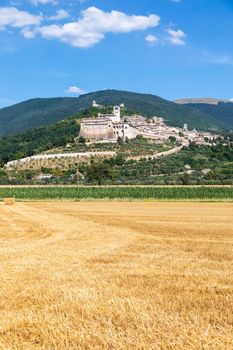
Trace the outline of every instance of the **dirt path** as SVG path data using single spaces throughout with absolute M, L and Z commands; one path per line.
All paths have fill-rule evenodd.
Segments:
M 166 151 L 161 152 L 150 155 L 131 156 L 127 157 L 127 160 L 140 160 L 142 158 L 151 159 L 155 159 L 179 153 L 183 147 L 184 146 L 179 146 Z

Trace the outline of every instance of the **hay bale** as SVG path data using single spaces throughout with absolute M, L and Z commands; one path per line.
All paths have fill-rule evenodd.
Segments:
M 14 205 L 15 203 L 15 199 L 13 198 L 5 198 L 4 201 L 4 205 Z

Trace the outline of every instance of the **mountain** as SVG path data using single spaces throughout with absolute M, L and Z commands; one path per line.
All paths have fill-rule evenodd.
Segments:
M 188 123 L 189 128 L 196 128 L 202 130 L 208 130 L 206 129 L 217 130 L 227 128 L 227 126 L 221 119 L 221 115 L 217 118 L 210 115 L 201 109 L 175 103 L 164 99 L 154 95 L 129 92 L 113 90 L 107 90 L 87 94 L 74 98 L 39 98 L 30 100 L 7 107 L 0 110 L 0 136 L 15 134 L 33 128 L 52 124 L 65 118 L 91 106 L 93 100 L 100 104 L 107 105 L 112 105 L 124 103 L 127 108 L 131 110 L 136 111 L 150 117 L 155 115 L 164 117 L 167 123 L 174 126 L 183 126 L 184 123 Z
M 220 102 L 216 105 L 204 104 L 197 103 L 189 104 L 187 106 L 197 110 L 202 113 L 208 114 L 217 120 L 220 121 L 226 125 L 228 130 L 233 130 L 233 103 L 231 102 Z
M 205 104 L 218 105 L 218 103 L 223 102 L 227 102 L 227 100 L 212 98 L 185 98 L 183 99 L 178 99 L 174 101 L 175 103 L 183 105 L 186 104 Z
M 78 112 L 81 109 L 87 106 L 81 104 L 79 98 L 38 98 L 19 103 L 14 105 L 6 108 L 0 109 L 0 136 L 10 135 L 16 133 L 25 131 L 32 128 L 39 127 L 52 124 Z
M 80 126 L 77 122 L 75 118 L 68 118 L 58 122 L 51 125 L 41 127 L 28 130 L 19 134 L 10 136 L 0 139 L 0 167 L 6 163 L 11 160 L 19 159 L 43 152 L 49 149 L 56 147 L 66 146 L 68 143 L 73 142 L 75 137 L 79 134 Z

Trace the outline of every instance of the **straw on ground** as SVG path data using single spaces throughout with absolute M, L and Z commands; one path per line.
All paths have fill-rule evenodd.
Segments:
M 102 203 L 70 203 L 64 202 L 42 203 L 19 203 L 15 206 L 0 205 L 0 349 L 21 350 L 43 349 L 74 350 L 80 349 L 155 350 L 195 350 L 199 349 L 218 350 L 229 350 L 233 348 L 233 252 L 232 248 L 233 238 L 233 205 L 229 203 Z

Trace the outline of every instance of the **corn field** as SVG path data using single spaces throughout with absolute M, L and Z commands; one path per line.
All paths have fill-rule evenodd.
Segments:
M 67 187 L 58 186 L 54 187 L 6 187 L 0 188 L 0 201 L 7 197 L 12 197 L 21 200 L 71 200 L 94 199 L 116 199 L 163 200 L 233 200 L 233 187 L 191 187 L 186 186 L 182 187 L 139 187 L 135 186 L 117 187 Z

